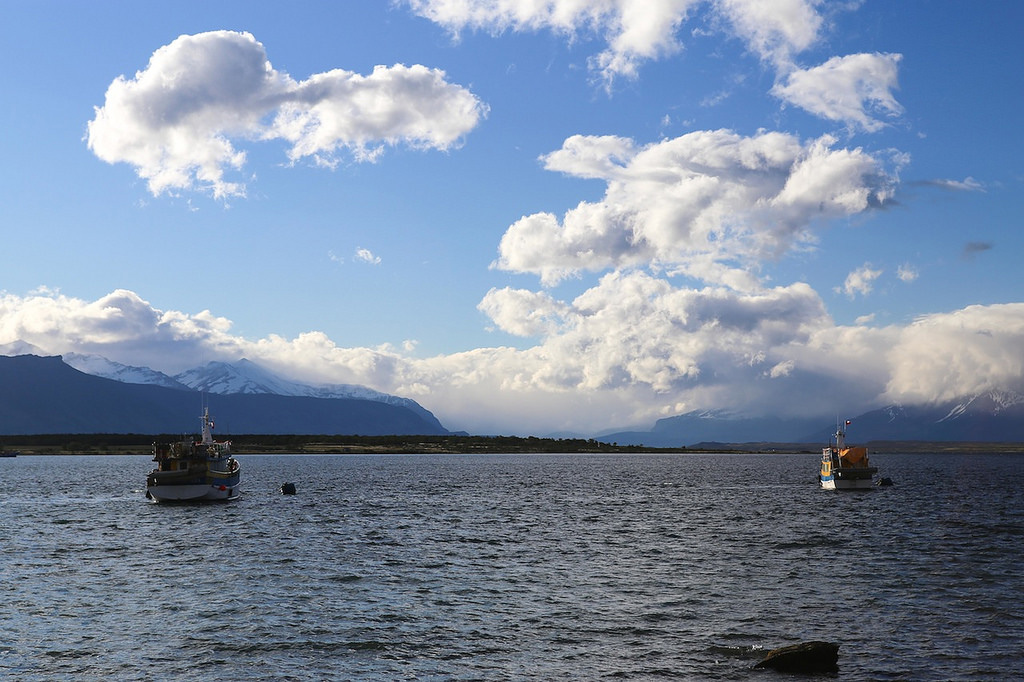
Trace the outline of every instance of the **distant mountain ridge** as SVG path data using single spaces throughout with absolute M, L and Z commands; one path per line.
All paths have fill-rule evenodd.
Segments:
M 68 353 L 61 356 L 64 362 L 75 369 L 87 374 L 131 384 L 145 384 L 154 385 L 181 390 L 189 390 L 188 386 L 161 372 L 145 367 L 130 366 L 111 361 L 101 356 L 72 353 Z
M 285 379 L 244 358 L 234 363 L 212 361 L 204 365 L 171 376 L 147 367 L 134 367 L 111 361 L 100 356 L 70 353 L 63 356 L 64 362 L 85 373 L 128 383 L 157 385 L 182 390 L 191 390 L 220 395 L 243 394 L 253 395 L 264 394 L 325 399 L 349 399 L 374 401 L 411 410 L 439 428 L 443 428 L 435 416 L 412 399 L 391 395 L 362 386 L 346 384 L 332 384 L 310 385 Z
M 441 435 L 449 433 L 432 414 L 422 408 L 416 409 L 383 401 L 354 398 L 324 398 L 263 393 L 204 394 L 176 381 L 176 386 L 126 382 L 87 374 L 72 367 L 56 356 L 0 356 L 0 434 L 89 433 L 196 433 L 202 402 L 207 402 L 221 432 L 261 434 Z M 121 376 L 163 381 L 147 372 L 129 371 L 123 367 L 113 367 Z
M 1011 390 L 994 390 L 950 401 L 928 405 L 890 405 L 852 417 L 847 440 L 859 443 L 875 440 L 1010 442 L 1024 442 L 1024 395 Z M 720 411 L 695 411 L 659 420 L 649 431 L 620 431 L 596 436 L 600 441 L 656 447 L 677 447 L 711 442 L 728 443 L 775 442 L 784 443 L 828 443 L 836 428 L 837 417 L 824 415 L 811 418 L 743 417 Z
M 891 405 L 865 413 L 855 418 L 855 432 L 859 440 L 913 440 L 997 442 L 1024 441 L 1024 395 L 1008 390 L 995 390 L 932 405 Z

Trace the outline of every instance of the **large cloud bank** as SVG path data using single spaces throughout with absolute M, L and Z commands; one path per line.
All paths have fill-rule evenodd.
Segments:
M 96 353 L 124 363 L 146 365 L 172 373 L 195 365 L 195 358 L 231 360 L 247 357 L 274 370 L 306 381 L 355 383 L 418 398 L 450 427 L 475 431 L 544 433 L 568 428 L 589 433 L 699 408 L 724 407 L 756 414 L 759 406 L 771 405 L 775 413 L 810 414 L 875 405 L 879 401 L 927 402 L 995 388 L 1021 387 L 1024 374 L 1019 348 L 1024 347 L 1024 304 L 973 306 L 947 313 L 924 316 L 907 325 L 878 328 L 835 326 L 814 290 L 801 283 L 747 294 L 716 287 L 685 290 L 643 273 L 606 275 L 597 286 L 566 305 L 538 293 L 520 306 L 533 313 L 544 340 L 530 349 L 486 348 L 426 359 L 412 358 L 392 348 L 342 348 L 315 330 L 292 338 L 245 339 L 231 333 L 231 321 L 208 312 L 158 311 L 132 291 L 119 290 L 92 302 L 43 291 L 24 296 L 0 295 L 0 348 L 21 340 L 48 354 Z M 523 292 L 495 289 L 482 303 L 506 315 Z M 843 404 L 828 405 L 827 396 L 835 391 Z
M 446 81 L 444 72 L 419 65 L 377 66 L 369 76 L 336 69 L 298 81 L 272 67 L 263 46 L 249 33 L 217 31 L 181 37 L 154 52 L 146 68 L 132 78 L 118 77 L 109 85 L 103 107 L 97 107 L 86 136 L 89 148 L 103 161 L 131 163 L 154 195 L 179 190 L 203 189 L 218 197 L 245 195 L 244 182 L 228 179 L 228 172 L 242 170 L 247 154 L 236 146 L 241 142 L 280 140 L 288 144 L 287 156 L 292 162 L 307 158 L 318 164 L 334 165 L 343 150 L 359 161 L 376 159 L 387 145 L 406 144 L 415 148 L 447 149 L 458 143 L 486 113 L 486 107 L 466 89 Z

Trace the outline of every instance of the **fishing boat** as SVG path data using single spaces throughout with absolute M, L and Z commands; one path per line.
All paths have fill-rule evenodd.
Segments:
M 874 484 L 874 476 L 877 472 L 877 468 L 870 465 L 866 447 L 860 446 L 855 447 L 846 445 L 844 427 L 838 425 L 834 438 L 828 447 L 823 448 L 819 478 L 819 483 L 822 488 L 830 490 L 845 490 L 870 489 Z M 852 422 L 846 419 L 845 426 L 849 426 Z
M 169 443 L 153 443 L 153 459 L 157 464 L 147 478 L 147 498 L 158 502 L 168 501 L 234 500 L 240 495 L 240 464 L 231 456 L 230 441 L 215 441 L 212 436 L 214 421 L 210 418 L 208 408 L 203 408 L 201 441 L 185 440 Z

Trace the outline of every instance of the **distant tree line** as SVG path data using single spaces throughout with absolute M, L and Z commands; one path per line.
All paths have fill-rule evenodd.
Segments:
M 293 452 L 348 450 L 404 452 L 479 452 L 483 453 L 522 452 L 548 453 L 601 452 L 640 452 L 652 449 L 637 445 L 621 445 L 590 439 L 574 438 L 566 439 L 508 436 L 434 435 L 415 436 L 403 435 L 373 436 L 346 435 L 254 435 L 234 437 L 233 443 L 240 452 L 261 449 Z
M 237 454 L 282 453 L 351 453 L 370 452 L 415 453 L 625 453 L 682 451 L 686 448 L 668 450 L 637 445 L 620 445 L 592 439 L 574 438 L 547 438 L 511 436 L 437 435 L 409 435 L 365 436 L 359 435 L 241 434 L 233 435 L 217 434 L 217 440 L 230 440 Z M 7 449 L 21 448 L 42 453 L 106 453 L 130 452 L 147 453 L 154 442 L 168 442 L 198 437 L 191 434 L 98 434 L 47 434 L 3 436 L 0 442 Z

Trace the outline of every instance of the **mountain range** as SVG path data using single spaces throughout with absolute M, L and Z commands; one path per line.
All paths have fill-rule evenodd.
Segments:
M 208 406 L 222 432 L 260 434 L 440 435 L 449 433 L 431 413 L 411 400 L 353 386 L 308 386 L 283 380 L 252 363 L 215 363 L 172 377 L 147 368 L 130 367 L 93 356 L 71 356 L 70 362 L 91 372 L 80 371 L 58 356 L 17 355 L 0 357 L 0 434 L 91 433 L 195 433 L 203 406 Z
M 990 391 L 960 399 L 927 405 L 890 405 L 851 417 L 847 430 L 848 442 L 894 441 L 1024 442 L 1024 395 L 1011 391 Z M 651 447 L 675 447 L 714 443 L 828 443 L 837 428 L 838 418 L 826 416 L 787 419 L 774 417 L 750 418 L 712 411 L 694 411 L 681 415 L 658 420 L 651 430 L 611 432 L 598 436 L 599 440 L 626 445 L 645 445 Z
M 128 366 L 111 361 L 101 356 L 69 353 L 62 356 L 65 363 L 87 374 L 133 384 L 148 384 L 220 395 L 237 394 L 260 394 L 327 399 L 367 400 L 409 409 L 440 428 L 440 424 L 432 414 L 413 400 L 388 394 L 362 386 L 349 384 L 326 384 L 310 385 L 286 379 L 244 358 L 235 363 L 211 362 L 171 376 L 147 367 Z
M 0 434 L 73 433 L 180 433 L 193 431 L 202 405 L 208 405 L 217 422 L 234 433 L 266 433 L 384 435 L 436 435 L 449 433 L 433 414 L 413 400 L 350 384 L 306 384 L 282 377 L 244 358 L 234 363 L 212 362 L 171 376 L 147 367 L 126 366 L 99 356 L 69 353 L 61 357 L 42 357 L 31 354 L 0 356 Z M 1004 390 L 990 391 L 946 402 L 926 405 L 890 405 L 849 417 L 848 441 L 941 441 L 1024 442 L 1024 394 Z M 675 448 L 710 443 L 828 443 L 839 421 L 837 415 L 799 418 L 749 417 L 721 411 L 695 411 L 658 420 L 651 429 L 609 432 L 593 436 L 598 440 L 626 445 Z M 0 352 L 29 352 L 33 349 L 20 346 L 16 349 L 0 347 Z

